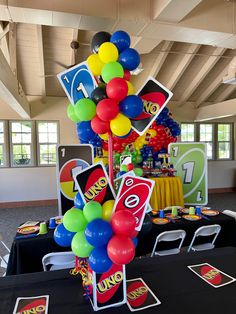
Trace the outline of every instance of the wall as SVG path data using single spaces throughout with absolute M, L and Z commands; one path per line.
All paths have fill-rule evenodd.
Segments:
M 0 169 L 0 202 L 28 201 L 29 200 L 44 200 L 55 199 L 57 198 L 56 173 L 56 168 L 55 167 L 42 167 L 20 168 L 10 168 Z M 60 144 L 74 144 L 78 143 L 76 132 L 75 124 L 67 118 L 66 113 L 67 102 L 66 98 L 59 97 L 49 98 L 43 103 L 35 98 L 30 98 L 31 106 L 32 119 L 37 120 L 59 120 L 60 128 Z M 0 119 L 20 119 L 20 117 L 9 107 L 5 104 L 0 102 Z

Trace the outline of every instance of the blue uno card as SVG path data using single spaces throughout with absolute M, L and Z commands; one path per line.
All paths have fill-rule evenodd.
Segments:
M 75 104 L 78 100 L 82 98 L 86 98 L 90 97 L 92 92 L 98 85 L 93 75 L 89 69 L 86 61 L 76 65 L 67 70 L 60 73 L 57 76 L 67 96 L 72 104 Z

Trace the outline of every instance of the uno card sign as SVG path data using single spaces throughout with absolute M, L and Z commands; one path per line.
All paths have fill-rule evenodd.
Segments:
M 49 295 L 45 295 L 44 296 L 30 297 L 21 297 L 17 298 L 17 299 L 13 313 L 13 314 L 26 313 L 36 313 L 47 314 L 48 312 Z
M 176 175 L 180 177 L 182 181 L 183 185 L 184 199 L 186 205 L 206 205 L 208 201 L 207 171 L 207 166 L 206 143 L 171 143 L 169 146 L 170 161 L 174 164 L 174 168 L 177 170 Z
M 80 192 L 84 202 L 95 201 L 99 202 L 101 204 L 108 200 L 115 200 L 115 195 L 112 187 L 104 167 L 100 162 L 96 164 L 91 166 L 82 171 L 78 174 L 74 176 L 74 180 L 78 189 Z
M 67 96 L 72 104 L 75 104 L 78 100 L 82 98 L 86 98 L 90 97 L 93 90 L 98 86 L 96 81 L 95 81 L 94 77 L 90 71 L 86 62 L 82 62 L 67 70 L 62 72 L 57 75 L 61 85 L 63 88 Z
M 119 189 L 114 207 L 114 212 L 120 210 L 127 209 L 131 211 L 134 215 L 136 219 L 136 226 L 135 230 L 140 231 L 142 226 L 143 220 L 147 209 L 154 185 L 154 181 L 138 177 L 129 176 L 125 176 L 122 181 Z
M 139 116 L 135 118 L 131 119 L 132 128 L 140 135 L 144 134 L 157 117 L 161 112 L 167 104 L 173 95 L 173 93 L 160 83 L 153 78 L 149 77 L 142 87 L 136 94 L 142 98 L 144 106 L 143 112 Z
M 126 303 L 126 286 L 125 265 L 118 265 L 114 264 L 107 272 L 100 274 L 93 272 L 92 275 L 93 281 L 92 279 L 93 285 L 93 297 L 91 301 L 94 310 L 98 310 L 114 306 L 120 305 Z
M 74 206 L 74 197 L 78 191 L 76 187 L 73 179 L 73 175 L 75 175 L 84 169 L 90 166 L 93 162 L 93 149 L 91 145 L 87 145 L 59 145 L 57 148 L 57 178 L 58 192 L 59 214 L 61 215 Z

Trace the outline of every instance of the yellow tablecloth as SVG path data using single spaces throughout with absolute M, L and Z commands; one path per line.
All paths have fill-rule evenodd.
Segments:
M 150 201 L 150 203 L 154 211 L 155 210 L 164 209 L 165 207 L 172 206 L 184 206 L 184 202 L 183 191 L 182 183 L 179 177 L 162 177 L 158 178 L 149 178 L 155 181 L 155 183 L 152 195 Z

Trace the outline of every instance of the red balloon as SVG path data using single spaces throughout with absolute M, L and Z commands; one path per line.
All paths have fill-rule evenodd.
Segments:
M 134 165 L 131 163 L 127 165 L 128 171 L 130 171 L 134 169 Z
M 112 262 L 119 265 L 126 264 L 127 264 L 132 261 L 135 255 L 135 247 L 133 242 L 131 238 L 129 237 L 124 236 L 120 235 L 114 235 L 108 243 L 107 249 L 108 255 Z
M 116 234 L 128 236 L 131 236 L 135 229 L 136 224 L 136 220 L 135 217 L 129 210 L 125 209 L 126 210 L 121 210 L 114 213 L 111 220 L 111 225 L 114 233 Z
M 127 80 L 128 82 L 130 80 L 131 76 L 131 75 L 130 71 L 129 71 L 125 69 L 124 70 L 124 74 L 123 79 Z
M 106 92 L 109 98 L 119 101 L 123 100 L 127 95 L 128 91 L 128 86 L 126 82 L 123 78 L 122 78 L 117 77 L 112 79 L 107 83 L 106 88 Z
M 110 123 L 108 122 L 106 122 L 102 120 L 96 115 L 91 121 L 91 127 L 94 132 L 98 134 L 102 134 L 107 133 L 110 129 Z
M 102 120 L 108 122 L 116 117 L 119 112 L 119 107 L 116 101 L 112 99 L 103 99 L 97 104 L 96 111 L 98 117 Z

